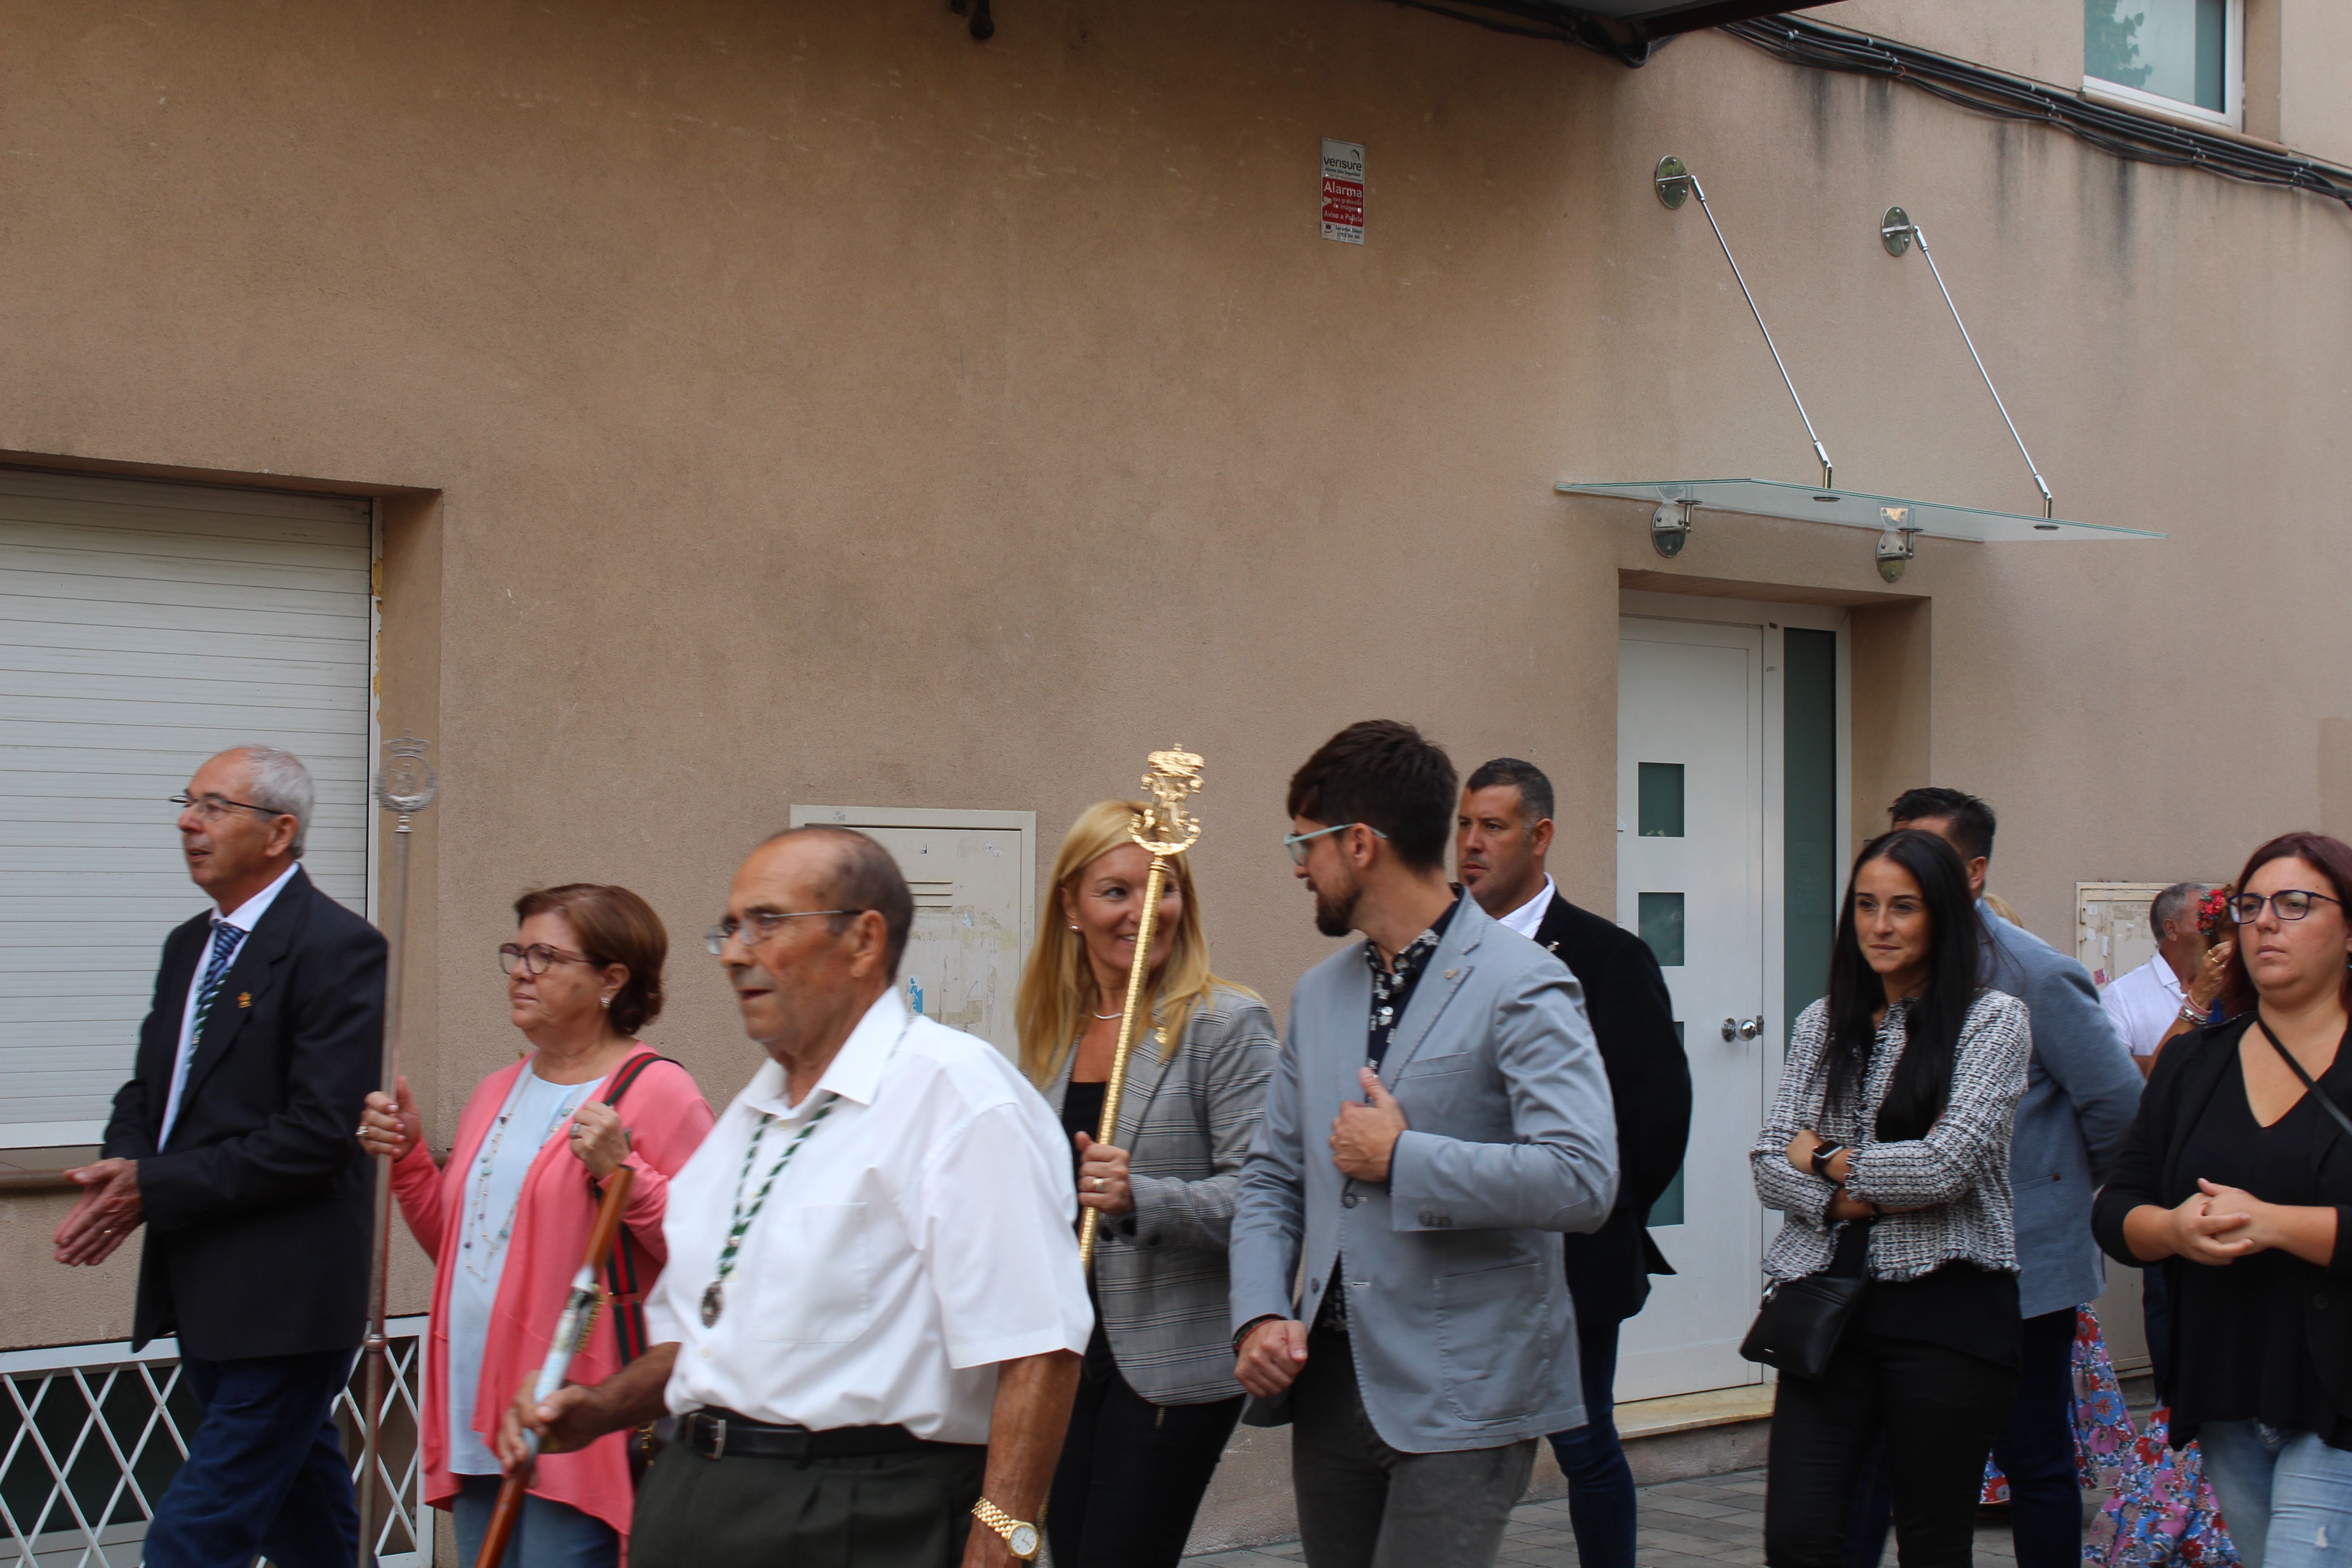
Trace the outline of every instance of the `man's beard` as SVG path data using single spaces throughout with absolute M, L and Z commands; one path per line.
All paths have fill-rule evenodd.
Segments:
M 1318 931 L 1323 935 L 1335 938 L 1349 936 L 1354 930 L 1353 912 L 1360 897 L 1360 886 L 1350 888 L 1343 899 L 1327 893 L 1319 888 L 1315 889 L 1315 919 Z

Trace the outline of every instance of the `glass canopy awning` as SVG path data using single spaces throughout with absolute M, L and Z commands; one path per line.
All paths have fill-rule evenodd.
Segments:
M 1882 532 L 1893 526 L 1926 536 L 1977 542 L 2164 539 L 2161 532 L 1910 500 L 1751 478 L 1648 481 L 1559 481 L 1557 492 L 1675 503 L 1752 516 L 1835 524 Z M 1907 509 L 1897 521 L 1881 509 Z

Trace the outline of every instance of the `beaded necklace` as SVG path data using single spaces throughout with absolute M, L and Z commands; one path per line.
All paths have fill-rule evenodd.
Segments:
M 488 1206 L 493 1168 L 507 1129 L 517 1110 L 527 1081 L 537 1077 L 528 1062 L 518 1075 L 484 1149 L 477 1159 L 469 1211 L 461 1245 L 461 1261 L 474 1278 L 486 1283 L 495 1280 L 499 1271 L 498 1261 L 510 1237 L 520 1208 L 524 1183 L 519 1188 L 495 1236 L 488 1232 Z M 563 1100 L 538 1142 L 543 1143 L 555 1126 L 574 1113 L 580 1101 L 598 1079 L 576 1086 L 574 1094 Z M 481 1243 L 479 1257 L 475 1256 L 477 1241 Z
M 763 1112 L 747 1149 L 734 1194 L 731 1221 L 713 1278 L 700 1298 L 699 1317 L 705 1328 L 714 1327 L 725 1310 L 724 1284 L 732 1277 L 741 1243 L 785 1166 L 841 1098 L 835 1091 L 824 1090 L 824 1098 L 799 1131 L 791 1139 L 769 1172 L 747 1210 L 744 1205 L 744 1192 L 768 1127 L 782 1119 L 771 1112 Z M 920 1015 L 909 1015 L 904 1022 L 885 1057 L 894 1058 Z
M 831 1111 L 840 1096 L 830 1091 L 800 1131 L 787 1143 L 746 1210 L 744 1204 L 744 1184 L 749 1179 L 767 1129 L 781 1119 L 765 1111 L 749 1144 L 735 1191 L 731 1221 L 717 1267 L 716 1277 L 702 1294 L 699 1315 L 705 1328 L 715 1326 L 724 1310 L 723 1286 L 734 1271 L 741 1240 L 755 1219 L 781 1173 L 802 1145 Z

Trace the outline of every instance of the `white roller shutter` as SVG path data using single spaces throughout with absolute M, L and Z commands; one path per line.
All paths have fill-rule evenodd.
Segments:
M 306 760 L 317 780 L 319 799 L 303 863 L 324 890 L 358 910 L 365 908 L 371 638 L 369 504 L 364 500 L 0 470 L 0 1148 L 94 1142 L 131 1062 L 163 935 L 207 904 L 184 873 L 169 797 L 204 758 L 240 742 L 278 744 Z

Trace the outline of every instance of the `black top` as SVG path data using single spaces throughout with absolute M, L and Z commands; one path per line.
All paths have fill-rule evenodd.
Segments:
M 1075 1143 L 1076 1134 L 1082 1132 L 1099 1142 L 1101 1120 L 1108 1085 L 1104 1080 L 1082 1081 L 1073 1079 L 1066 1087 L 1062 1111 L 1063 1127 L 1071 1142 L 1074 1179 L 1081 1161 Z
M 2336 1253 L 2325 1268 L 2273 1248 L 2217 1267 L 2168 1258 L 2164 1266 L 2174 1326 L 2169 1340 L 2173 1446 L 2186 1445 L 2204 1422 L 2252 1418 L 2283 1429 L 2310 1431 L 2338 1448 L 2352 1448 L 2352 1141 L 2307 1091 L 2267 1130 L 2255 1121 L 2246 1093 L 2240 1047 L 2271 1050 L 2249 1015 L 2178 1037 L 2159 1057 L 2138 1117 L 2095 1210 L 2095 1230 L 2110 1257 L 2135 1264 L 2122 1234 L 2125 1217 L 2143 1205 L 2171 1208 L 2196 1191 L 2199 1177 L 2244 1189 L 2269 1203 L 2336 1208 Z M 2352 1110 L 2352 1047 L 2342 1047 L 2317 1085 L 2340 1106 Z
M 161 1125 L 175 1064 L 184 1005 L 213 944 L 213 919 L 200 913 L 166 938 L 151 1009 L 142 1027 L 132 1076 L 116 1094 L 102 1153 L 136 1161 L 147 1222 L 131 1332 L 133 1347 L 175 1332 L 184 1354 L 215 1361 L 356 1349 L 367 1328 L 373 1168 L 352 1132 L 381 1070 L 386 954 L 384 937 L 296 870 L 234 954 L 204 1018 L 167 1144 Z
M 1612 1095 L 1621 1170 L 1618 1205 L 1598 1231 L 1560 1237 L 1567 1278 L 1579 1324 L 1622 1321 L 1641 1311 L 1649 1292 L 1649 1275 L 1675 1272 L 1646 1227 L 1647 1215 L 1683 1164 L 1691 1120 L 1692 1090 L 1689 1067 L 1660 965 L 1645 942 L 1613 922 L 1572 903 L 1555 892 L 1533 939 L 1569 967 L 1581 986 L 1586 1009 Z
M 1935 1343 L 2011 1369 L 2019 1366 L 2021 1312 L 2016 1275 L 1989 1271 L 1957 1259 L 1911 1280 L 1873 1280 L 1864 1292 L 1855 1326 L 1860 1331 L 1885 1338 Z M 1851 1278 L 1864 1272 L 1869 1224 L 1850 1221 L 1842 1226 L 1829 1272 Z
M 2319 1384 L 2303 1329 L 2303 1297 L 2326 1283 L 2320 1269 L 2284 1250 L 2271 1248 L 2222 1268 L 2191 1267 L 2172 1310 L 2179 1332 L 2192 1349 L 2173 1383 L 2176 1418 L 2192 1422 L 2256 1418 L 2282 1429 L 2312 1432 L 2336 1447 L 2352 1447 L 2352 1423 L 2332 1408 Z M 2324 1204 L 2318 1175 L 2331 1158 L 2352 1161 L 2352 1152 L 2343 1151 L 2341 1131 L 2306 1091 L 2268 1129 L 2258 1124 L 2250 1103 L 2241 1054 L 2234 1053 L 2218 1090 L 2189 1123 L 2181 1152 L 2184 1167 L 2221 1185 L 2242 1188 L 2271 1203 L 2297 1205 Z M 2352 1104 L 2352 1053 L 2342 1050 L 2318 1083 L 2342 1104 Z M 2271 1048 L 2256 1031 L 2244 1037 L 2250 1048 Z
M 1367 1063 L 1376 1071 L 1380 1068 L 1405 1009 L 1464 895 L 1457 889 L 1454 900 L 1432 924 L 1397 953 L 1392 968 L 1382 966 L 1377 948 L 1368 940 L 1363 950 L 1372 974 L 1372 995 L 1368 1024 Z

